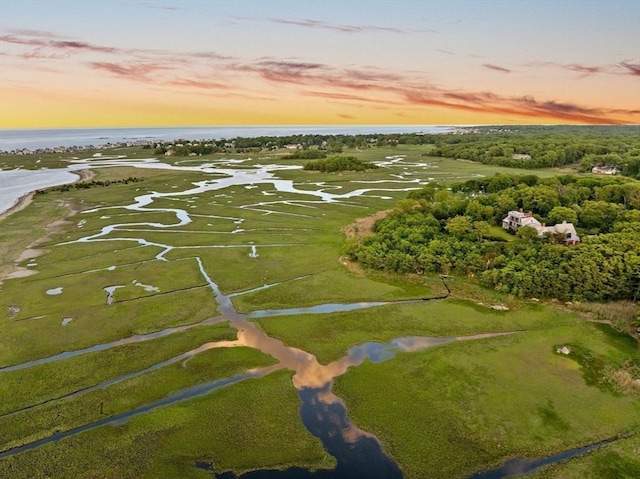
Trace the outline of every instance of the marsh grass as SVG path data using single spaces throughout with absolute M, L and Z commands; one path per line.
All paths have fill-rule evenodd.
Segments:
M 214 462 L 217 472 L 232 470 L 240 472 L 261 468 L 284 468 L 292 464 L 317 468 L 332 468 L 334 463 L 315 438 L 306 431 L 300 422 L 297 411 L 299 400 L 290 382 L 290 373 L 280 371 L 259 380 L 249 380 L 188 401 L 171 405 L 131 419 L 126 424 L 114 427 L 105 427 L 4 460 L 0 464 L 0 475 L 16 478 L 74 477 L 107 475 L 120 478 L 204 477 L 204 473 L 194 467 L 196 461 Z
M 0 341 L 3 346 L 0 350 L 0 364 L 5 366 L 55 354 L 68 350 L 80 349 L 100 343 L 113 341 L 136 334 L 142 334 L 160 330 L 170 327 L 195 323 L 215 315 L 216 304 L 208 288 L 197 288 L 154 297 L 141 298 L 134 301 L 116 302 L 110 305 L 104 304 L 106 294 L 92 295 L 101 304 L 77 307 L 73 298 L 62 303 L 52 304 L 58 309 L 50 310 L 41 317 L 37 316 L 30 319 L 5 321 L 0 332 Z M 66 326 L 61 326 L 62 319 L 70 316 L 74 320 Z
M 263 318 L 254 321 L 269 334 L 282 340 L 285 344 L 311 352 L 324 364 L 344 356 L 351 346 L 369 341 L 388 342 L 398 337 L 419 336 L 449 337 L 488 332 L 548 329 L 562 325 L 572 326 L 578 322 L 573 315 L 535 305 L 529 305 L 518 310 L 506 312 L 496 311 L 466 301 L 447 299 L 379 307 L 358 311 L 320 315 L 304 315 Z
M 0 416 L 25 407 L 33 406 L 122 375 L 143 369 L 197 347 L 207 342 L 225 340 L 234 340 L 237 332 L 226 324 L 199 327 L 166 337 L 148 341 L 119 346 L 103 351 L 89 353 L 64 360 L 63 362 L 38 365 L 27 369 L 1 373 L 0 394 L 3 398 L 0 408 Z
M 367 363 L 337 379 L 334 390 L 350 405 L 350 415 L 361 427 L 376 434 L 389 454 L 399 462 L 407 478 L 420 478 L 428 470 L 430 477 L 463 477 L 476 471 L 492 467 L 518 456 L 533 458 L 599 441 L 639 427 L 640 408 L 637 401 L 608 394 L 586 384 L 572 360 L 553 353 L 550 346 L 558 340 L 583 342 L 590 345 L 600 343 L 593 328 L 572 326 L 526 332 L 505 337 L 446 345 L 419 353 L 402 355 L 382 364 Z
M 96 180 L 113 181 L 134 175 L 143 181 L 38 195 L 30 206 L 0 222 L 0 272 L 9 270 L 24 247 L 47 234 L 44 226 L 69 212 L 62 201 L 79 211 L 40 244 L 47 250 L 37 258 L 36 275 L 8 280 L 0 287 L 0 365 L 8 365 L 214 317 L 219 308 L 194 259 L 200 257 L 207 272 L 225 294 L 244 292 L 268 284 L 281 283 L 269 289 L 233 296 L 234 307 L 243 312 L 346 302 L 403 300 L 442 295 L 445 291 L 437 276 L 399 276 L 353 268 L 340 262 L 344 239 L 342 228 L 355 220 L 392 207 L 407 191 L 376 191 L 335 203 L 319 203 L 317 197 L 276 191 L 273 185 L 234 186 L 197 195 L 158 198 L 151 207 L 185 209 L 194 221 L 179 228 L 151 232 L 136 222 L 178 223 L 174 213 L 125 210 L 135 197 L 153 192 L 180 192 L 220 175 L 146 168 L 95 168 Z M 517 334 L 493 339 L 454 343 L 373 364 L 368 361 L 337 379 L 334 390 L 344 400 L 356 425 L 379 436 L 387 453 L 401 465 L 407 477 L 462 477 L 520 455 L 531 457 L 550 454 L 640 428 L 638 398 L 586 384 L 591 370 L 615 371 L 637 356 L 632 344 L 602 326 L 592 326 L 557 305 L 528 302 L 483 289 L 457 276 L 446 280 L 452 294 L 448 299 L 392 305 L 351 312 L 262 318 L 255 322 L 270 335 L 315 355 L 324 364 L 341 358 L 355 345 L 370 341 L 388 342 L 401 336 L 450 336 L 519 330 Z M 218 472 L 297 466 L 334 467 L 318 440 L 305 430 L 298 415 L 299 401 L 289 372 L 278 371 L 263 378 L 246 381 L 136 417 L 121 426 L 104 427 L 0 461 L 0 477 L 204 477 L 207 473 L 192 466 L 197 461 L 213 462 Z M 182 365 L 177 363 L 77 397 L 51 401 L 15 415 L 0 417 L 0 444 L 6 449 L 157 400 L 177 390 L 275 362 L 255 349 L 236 348 L 206 351 Z M 213 338 L 232 337 L 231 329 L 199 326 L 183 333 L 11 373 L 0 373 L 3 412 L 29 406 L 172 357 Z M 344 152 L 366 161 L 386 161 L 385 156 L 407 155 L 401 163 L 363 173 L 309 173 L 299 169 L 278 171 L 278 178 L 291 180 L 299 190 L 325 189 L 340 195 L 357 189 L 397 187 L 396 177 L 447 184 L 497 172 L 532 173 L 523 171 L 427 156 L 431 147 L 405 146 Z M 591 467 L 606 477 L 637 472 L 637 439 L 628 439 L 578 461 L 566 470 L 572 478 Z M 246 156 L 218 154 L 195 158 L 162 157 L 162 162 L 184 166 Z M 104 242 L 62 244 L 97 232 L 115 222 L 132 231 L 113 231 Z M 166 253 L 167 262 L 154 260 L 161 247 L 137 245 L 138 237 L 180 247 Z M 603 367 L 598 369 L 575 357 L 559 355 L 554 350 L 565 343 Z M 39 166 L 64 167 L 69 155 L 46 155 Z M 245 165 L 282 162 L 276 154 L 256 154 Z M 109 151 L 143 159 L 152 155 L 148 149 Z M 0 164 L 16 167 L 28 161 L 23 157 L 1 157 Z M 120 285 L 108 306 L 104 286 Z M 47 289 L 63 287 L 61 295 L 46 295 Z M 493 311 L 492 305 L 507 305 L 509 311 Z M 147 292 L 134 281 L 160 289 Z M 553 171 L 536 170 L 536 175 L 551 176 Z M 64 317 L 74 318 L 67 326 L 60 326 Z M 301 166 L 304 161 L 286 160 L 288 164 Z
M 565 461 L 543 468 L 529 477 L 533 479 L 548 479 L 561 477 L 568 479 L 596 479 L 605 478 L 634 479 L 640 476 L 640 432 L 629 437 L 621 438 L 611 444 L 569 461 Z

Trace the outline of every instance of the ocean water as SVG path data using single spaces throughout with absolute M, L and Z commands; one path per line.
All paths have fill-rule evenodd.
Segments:
M 78 176 L 71 171 L 81 169 L 80 167 L 73 167 L 69 169 L 12 170 L 0 171 L 0 214 L 4 212 L 13 206 L 18 202 L 19 198 L 35 190 L 72 183 L 78 180 Z
M 0 129 L 0 151 L 11 151 L 25 148 L 31 150 L 47 148 L 78 146 L 100 146 L 108 143 L 129 142 L 140 140 L 170 140 L 181 139 L 192 140 L 233 138 L 240 137 L 281 136 L 297 134 L 347 134 L 402 133 L 420 132 L 425 133 L 444 133 L 455 130 L 453 127 L 428 125 L 364 125 L 348 126 L 306 125 L 302 126 L 241 126 L 207 127 L 125 128 L 71 128 L 49 129 Z
M 109 143 L 131 142 L 139 140 L 171 140 L 180 139 L 193 140 L 269 136 L 283 136 L 297 134 L 332 134 L 415 133 L 445 133 L 456 130 L 454 127 L 426 125 L 371 125 L 349 126 L 321 126 L 252 126 L 149 128 L 94 128 L 48 129 L 0 129 L 0 151 L 10 151 L 22 149 L 34 150 L 48 148 L 92 145 L 97 147 Z M 0 214 L 16 204 L 21 196 L 38 189 L 67 184 L 77 181 L 78 177 L 71 172 L 88 166 L 77 164 L 59 169 L 23 170 L 0 170 Z

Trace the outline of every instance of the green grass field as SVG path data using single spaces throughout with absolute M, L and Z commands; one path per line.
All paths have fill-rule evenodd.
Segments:
M 211 477 L 194 463 L 211 462 L 217 473 L 300 467 L 331 470 L 336 462 L 301 422 L 294 372 L 283 367 L 270 348 L 238 340 L 233 347 L 202 348 L 185 361 L 181 355 L 213 341 L 235 342 L 241 335 L 212 290 L 210 278 L 239 313 L 378 301 L 398 303 L 344 312 L 276 315 L 251 320 L 270 341 L 282 342 L 292 356 L 315 356 L 319 370 L 344 358 L 354 346 L 412 336 L 449 337 L 513 331 L 509 336 L 454 342 L 411 353 L 396 352 L 385 362 L 366 361 L 335 378 L 333 392 L 345 402 L 350 418 L 360 428 L 377 436 L 387 454 L 400 466 L 406 478 L 456 478 L 495 467 L 515 457 L 537 458 L 620 435 L 631 435 L 584 457 L 542 469 L 533 478 L 638 477 L 640 396 L 636 390 L 622 388 L 615 379 L 640 367 L 638 347 L 606 326 L 593 324 L 558 304 L 523 300 L 482 289 L 461 277 L 448 278 L 449 298 L 424 301 L 447 293 L 439 278 L 419 275 L 403 276 L 362 270 L 344 262 L 344 227 L 358 219 L 392 207 L 421 181 L 455 182 L 483 175 L 532 172 L 427 156 L 430 147 L 402 146 L 344 152 L 366 161 L 386 162 L 383 167 L 363 173 L 318 173 L 289 168 L 272 173 L 304 193 L 281 191 L 268 181 L 234 185 L 201 193 L 175 194 L 222 176 L 195 171 L 124 167 L 96 169 L 93 180 L 114 182 L 134 176 L 141 181 L 38 194 L 29 206 L 0 221 L 0 452 L 167 399 L 168 403 L 114 425 L 106 425 L 0 460 L 0 477 L 25 478 L 66 477 L 138 478 Z M 180 402 L 170 401 L 178 393 L 272 365 L 274 370 Z M 50 154 L 32 158 L 2 156 L 0 168 L 25 166 L 65 167 L 69 156 Z M 112 342 L 105 349 L 16 370 L 1 368 Z M 247 156 L 215 154 L 196 158 L 162 157 L 170 165 L 191 166 Z M 278 153 L 261 153 L 236 168 L 270 164 L 303 166 L 304 160 L 281 160 Z M 379 190 L 327 202 L 304 191 L 343 195 L 370 188 Z M 139 196 L 161 193 L 145 210 L 126 209 Z M 153 157 L 152 150 L 126 149 L 104 152 L 136 158 Z M 177 213 L 165 209 L 185 210 L 193 221 L 178 227 Z M 16 259 L 30 246 L 41 250 L 38 256 Z M 514 238 L 495 226 L 491 235 L 509 241 Z M 32 274 L 6 278 L 18 266 Z M 142 335 L 166 330 L 157 338 L 140 341 Z M 104 288 L 117 286 L 110 305 Z M 573 350 L 568 356 L 555 351 L 565 344 Z M 403 155 L 401 162 L 389 163 L 388 156 Z M 547 177 L 556 173 L 548 170 L 534 173 Z M 509 307 L 506 312 L 490 308 L 497 305 Z M 77 241 L 92 236 L 100 241 Z

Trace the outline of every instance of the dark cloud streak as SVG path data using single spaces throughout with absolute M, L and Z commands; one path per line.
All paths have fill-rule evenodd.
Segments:
M 308 19 L 302 20 L 292 20 L 277 18 L 268 18 L 268 22 L 317 29 L 323 29 L 351 34 L 354 33 L 379 32 L 398 34 L 421 33 L 440 33 L 435 30 L 420 30 L 404 29 L 393 27 L 388 27 L 372 25 L 350 25 L 332 24 L 321 21 Z
M 634 76 L 640 76 L 640 63 L 631 63 L 628 61 L 624 61 L 617 64 L 622 68 L 626 69 L 626 74 L 628 74 Z
M 482 65 L 484 68 L 504 73 L 510 73 L 513 71 L 507 68 L 491 64 L 486 63 Z

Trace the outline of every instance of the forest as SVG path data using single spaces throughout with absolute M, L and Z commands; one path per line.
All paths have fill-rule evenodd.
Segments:
M 640 296 L 640 183 L 629 178 L 558 176 L 543 179 L 533 175 L 513 175 L 499 174 L 492 177 L 475 179 L 453 185 L 450 189 L 433 183 L 410 193 L 384 218 L 376 222 L 373 235 L 348 242 L 347 248 L 350 258 L 370 268 L 406 273 L 435 273 L 460 275 L 483 286 L 520 297 L 537 298 L 555 298 L 566 301 L 584 301 L 637 300 Z M 540 239 L 534 228 L 520 228 L 516 235 L 509 234 L 499 225 L 510 210 L 530 211 L 537 220 L 551 224 L 567 221 L 574 224 L 581 237 L 579 245 L 566 246 L 561 239 L 550 234 Z
M 435 149 L 430 154 L 437 156 L 464 159 L 503 166 L 525 168 L 538 168 L 559 167 L 571 164 L 579 164 L 580 171 L 590 171 L 595 166 L 616 166 L 622 175 L 640 179 L 640 126 L 627 126 L 585 127 L 537 127 L 504 127 L 500 128 L 492 127 L 474 128 L 469 134 L 453 135 L 441 135 L 432 139 Z

